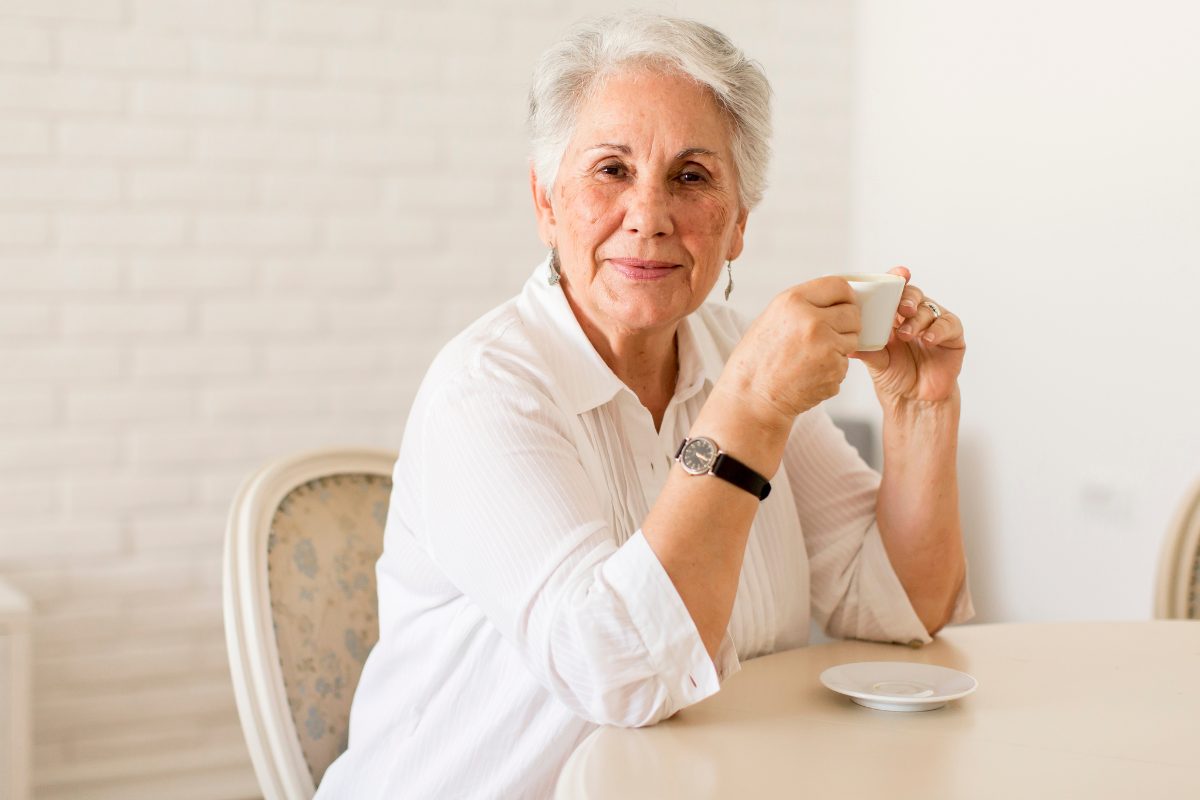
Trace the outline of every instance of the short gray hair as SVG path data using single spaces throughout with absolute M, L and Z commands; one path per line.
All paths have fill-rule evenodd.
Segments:
M 722 33 L 702 23 L 645 12 L 632 12 L 582 21 L 571 29 L 566 36 L 543 54 L 537 62 L 530 92 L 528 122 L 532 143 L 532 166 L 547 192 L 552 186 L 583 102 L 596 90 L 599 79 L 625 65 L 642 63 L 679 72 L 709 89 L 731 122 L 733 158 L 739 174 L 739 200 L 745 209 L 753 208 L 762 198 L 770 152 L 770 86 L 760 66 L 751 60 Z

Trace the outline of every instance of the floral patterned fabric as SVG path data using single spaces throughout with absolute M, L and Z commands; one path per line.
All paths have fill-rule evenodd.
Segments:
M 268 541 L 268 565 L 271 606 L 287 697 L 301 746 L 316 785 L 328 766 L 346 748 L 350 705 L 365 659 L 378 638 L 377 602 L 375 564 L 382 551 L 385 519 L 392 485 L 388 477 L 363 474 L 344 474 L 320 478 L 295 488 L 276 509 Z

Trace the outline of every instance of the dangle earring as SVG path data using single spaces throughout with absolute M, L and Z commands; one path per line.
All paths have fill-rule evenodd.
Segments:
M 727 302 L 733 289 L 732 273 L 731 266 L 731 260 L 727 260 L 728 283 L 726 289 L 725 287 L 724 297 Z
M 559 284 L 561 277 L 559 259 L 556 248 L 552 246 L 549 252 L 549 270 L 548 285 L 553 286 Z

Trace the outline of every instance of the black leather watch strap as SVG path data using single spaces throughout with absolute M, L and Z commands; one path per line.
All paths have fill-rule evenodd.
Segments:
M 704 475 L 709 474 L 722 479 L 752 494 L 761 501 L 769 495 L 771 488 L 769 481 L 763 476 L 737 459 L 722 451 L 714 441 L 706 437 L 684 438 L 676 452 L 675 457 L 687 472 L 693 475 Z M 693 451 L 688 457 L 684 454 L 689 450 Z
M 749 492 L 763 501 L 771 492 L 771 486 L 768 480 L 758 473 L 741 462 L 725 453 L 720 453 L 712 465 L 711 473 Z

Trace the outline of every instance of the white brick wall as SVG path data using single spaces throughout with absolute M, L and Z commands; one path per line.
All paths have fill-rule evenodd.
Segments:
M 293 450 L 338 443 L 397 447 L 410 399 L 435 349 L 471 319 L 515 293 L 541 253 L 529 207 L 522 120 L 526 79 L 536 56 L 573 18 L 611 8 L 600 0 L 412 3 L 374 0 L 0 0 L 0 575 L 31 595 L 36 605 L 35 785 L 38 798 L 236 798 L 255 792 L 225 670 L 218 573 L 225 513 L 240 478 L 265 460 Z M 751 218 L 747 251 L 739 265 L 735 304 L 753 313 L 782 285 L 845 265 L 846 241 L 851 9 L 833 0 L 763 0 L 734 4 L 706 1 L 655 4 L 717 24 L 765 64 L 776 89 L 776 157 L 766 202 Z

